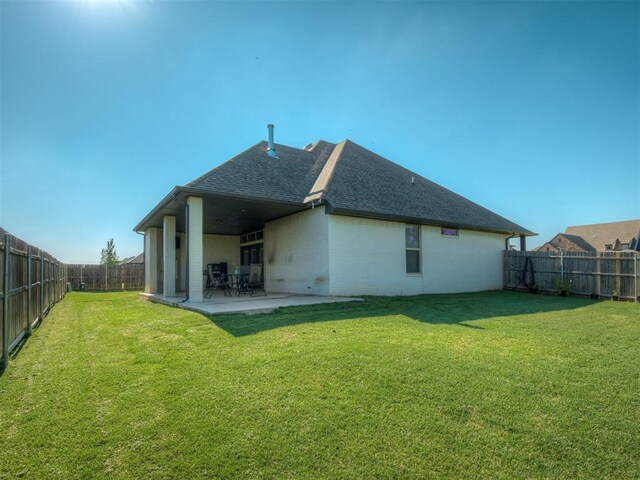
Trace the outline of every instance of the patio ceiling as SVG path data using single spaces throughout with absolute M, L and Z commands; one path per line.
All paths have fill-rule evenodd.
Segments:
M 151 227 L 163 228 L 163 216 L 168 215 L 176 216 L 176 231 L 185 232 L 185 209 L 187 202 L 187 197 L 192 195 L 203 198 L 203 233 L 208 234 L 236 235 L 261 229 L 267 222 L 308 209 L 308 205 L 267 200 L 251 197 L 234 196 L 227 194 L 213 194 L 183 187 L 177 187 L 168 195 L 135 227 L 135 231 L 141 232 Z

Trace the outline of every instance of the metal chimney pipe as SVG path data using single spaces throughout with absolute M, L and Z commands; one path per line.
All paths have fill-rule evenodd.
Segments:
M 273 124 L 269 124 L 267 125 L 268 131 L 268 148 L 267 152 L 269 156 L 275 158 L 276 154 L 274 146 L 274 131 L 273 133 L 274 126 Z

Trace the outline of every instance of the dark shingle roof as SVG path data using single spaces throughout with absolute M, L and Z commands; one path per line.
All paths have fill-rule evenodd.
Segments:
M 508 232 L 532 233 L 522 227 L 455 193 L 350 141 L 346 140 L 339 145 L 342 149 L 336 162 L 324 196 L 329 204 L 336 210 L 368 212 L 382 216 L 397 217 L 420 220 L 441 225 L 471 227 Z
M 327 142 L 318 142 L 309 150 L 299 149 L 277 144 L 275 145 L 277 158 L 272 158 L 267 155 L 267 142 L 262 141 L 194 180 L 184 186 L 204 190 L 294 202 L 302 202 L 318 176 L 335 145 Z
M 394 219 L 404 219 L 429 224 L 464 227 L 484 230 L 531 235 L 530 231 L 451 191 L 376 154 L 346 139 L 338 145 L 321 141 L 308 148 L 300 149 L 276 144 L 277 159 L 267 156 L 267 143 L 262 141 L 184 186 L 199 190 L 300 203 L 318 201 L 327 203 L 330 212 Z

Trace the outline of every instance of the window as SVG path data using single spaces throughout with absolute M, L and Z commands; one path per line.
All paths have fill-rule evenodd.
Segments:
M 253 232 L 241 235 L 240 238 L 240 242 L 241 246 L 243 244 L 259 242 L 263 239 L 263 231 L 261 230 L 259 231 Z
M 621 243 L 621 247 L 620 245 L 621 250 L 628 250 L 629 248 L 629 243 L 623 243 L 622 245 Z
M 608 251 L 612 250 L 612 244 L 606 244 L 605 246 L 605 250 Z
M 420 227 L 417 225 L 405 225 L 405 237 L 406 259 L 406 273 L 420 273 Z
M 441 235 L 447 237 L 459 237 L 459 230 L 454 228 L 441 228 Z

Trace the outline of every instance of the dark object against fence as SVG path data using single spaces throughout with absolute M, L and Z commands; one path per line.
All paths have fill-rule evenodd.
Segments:
M 9 354 L 19 343 L 22 339 L 29 335 L 36 324 L 41 321 L 53 305 L 64 297 L 64 290 L 63 286 L 66 282 L 66 269 L 64 265 L 47 253 L 0 229 L 0 296 L 2 303 L 0 322 L 2 327 L 2 341 L 0 345 L 0 368 L 7 367 Z
M 520 279 L 518 283 L 514 288 L 518 288 L 521 285 L 531 290 L 536 286 L 535 277 L 535 272 L 532 261 L 530 256 L 526 256 L 525 260 L 524 265 Z
M 68 280 L 71 284 L 73 290 L 78 291 L 122 291 L 124 282 L 124 290 L 134 290 L 132 291 L 144 290 L 144 264 L 126 264 L 108 267 L 104 265 L 90 264 L 83 265 L 79 264 L 69 264 L 67 267 Z M 84 288 L 81 288 L 81 284 L 84 284 Z
M 555 292 L 557 282 L 567 282 L 570 286 L 569 293 L 603 298 L 609 298 L 615 295 L 625 299 L 639 301 L 640 293 L 640 260 L 636 252 L 621 252 L 557 253 L 542 251 L 538 252 L 506 251 L 503 254 L 503 285 L 505 289 L 517 289 L 522 287 L 525 262 L 530 258 L 535 272 L 535 287 L 542 291 Z

